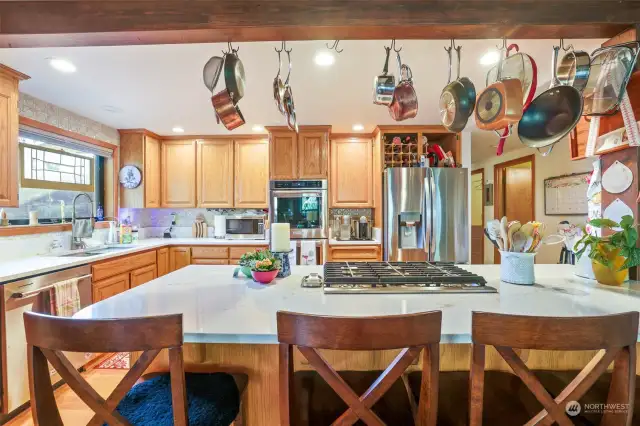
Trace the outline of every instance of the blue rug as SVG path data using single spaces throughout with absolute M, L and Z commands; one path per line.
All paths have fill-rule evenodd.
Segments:
M 202 374 L 186 373 L 186 382 L 189 426 L 229 426 L 238 415 L 240 402 L 238 390 L 232 375 L 224 373 L 208 373 Z M 136 385 L 132 388 L 118 405 L 117 411 L 129 421 L 133 426 L 173 426 L 173 418 L 170 377 L 168 373 Z

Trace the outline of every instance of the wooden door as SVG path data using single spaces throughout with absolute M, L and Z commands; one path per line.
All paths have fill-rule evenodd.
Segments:
M 235 201 L 234 206 L 237 208 L 268 208 L 269 157 L 269 144 L 263 140 L 239 140 L 235 142 L 235 152 L 234 156 L 235 168 Z
M 130 287 L 133 288 L 153 280 L 153 279 L 157 278 L 157 272 L 156 265 L 154 264 L 145 267 L 136 269 L 131 271 L 130 280 Z
M 298 136 L 298 177 L 301 179 L 327 179 L 328 171 L 328 141 L 327 132 L 315 131 L 301 131 Z
M 130 278 L 129 273 L 123 273 L 103 280 L 94 282 L 92 283 L 93 293 L 93 303 L 99 302 L 117 294 L 124 292 L 130 288 Z
M 18 87 L 19 81 L 28 78 L 28 77 L 0 64 L 0 207 L 18 207 L 19 203 L 18 196 L 18 177 L 19 173 L 18 142 L 19 121 L 18 106 Z
M 373 207 L 373 188 L 372 165 L 373 150 L 371 138 L 348 138 L 331 140 L 330 200 L 331 199 L 330 207 L 337 208 L 368 208 Z
M 207 208 L 229 208 L 233 207 L 234 199 L 233 183 L 234 179 L 233 160 L 233 140 L 207 140 L 199 141 L 197 145 L 197 173 L 196 177 L 197 185 L 197 201 L 198 207 Z
M 471 177 L 471 264 L 484 264 L 484 243 L 485 245 L 484 231 L 484 169 L 479 169 L 472 172 Z
M 144 150 L 145 148 L 143 179 L 145 193 L 144 194 L 145 200 L 143 205 L 147 208 L 159 208 L 161 205 L 161 193 L 160 189 L 161 181 L 161 146 L 160 141 L 150 136 L 144 135 Z
M 167 274 L 169 271 L 169 248 L 162 248 L 157 251 L 157 278 Z
M 161 189 L 162 207 L 167 208 L 191 208 L 196 206 L 196 152 L 195 141 L 191 140 L 174 140 L 170 141 L 163 141 L 161 149 L 162 156 L 161 179 L 162 185 Z
M 298 176 L 298 158 L 297 154 L 298 146 L 296 133 L 292 131 L 279 130 L 271 132 L 269 137 L 270 179 L 277 180 L 296 179 Z
M 172 272 L 187 266 L 191 264 L 191 252 L 190 247 L 171 247 L 169 250 L 169 268 L 170 272 Z

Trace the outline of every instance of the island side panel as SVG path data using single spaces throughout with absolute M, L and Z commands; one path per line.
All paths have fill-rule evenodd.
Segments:
M 247 426 L 279 426 L 278 397 L 278 346 L 261 344 L 189 344 L 184 345 L 185 370 L 189 372 L 215 372 L 242 373 L 248 375 L 248 385 L 243 401 L 243 414 Z M 399 351 L 361 351 L 357 352 L 335 351 L 322 351 L 323 355 L 336 370 L 360 371 L 383 370 L 388 366 Z M 531 369 L 540 370 L 581 370 L 597 352 L 595 351 L 565 352 L 516 350 Z M 468 371 L 470 364 L 471 346 L 467 344 L 442 344 L 440 348 L 440 371 Z M 493 348 L 487 348 L 486 365 L 487 370 L 511 371 L 506 363 Z M 168 371 L 168 356 L 164 350 L 145 373 Z M 296 350 L 294 354 L 295 370 L 307 370 L 311 369 L 305 358 Z M 417 362 L 408 370 L 420 370 L 420 362 Z M 132 364 L 139 356 L 135 352 L 132 356 Z M 640 358 L 637 362 L 637 371 L 640 371 Z M 640 352 L 640 343 L 636 347 Z

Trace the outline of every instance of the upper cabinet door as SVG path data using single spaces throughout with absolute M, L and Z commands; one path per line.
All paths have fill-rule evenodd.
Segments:
M 267 141 L 259 140 L 239 140 L 235 142 L 235 153 L 234 157 L 235 165 L 235 208 L 268 208 L 269 157 L 269 145 Z
M 18 207 L 19 203 L 18 196 L 18 177 L 19 173 L 18 142 L 19 121 L 18 102 L 18 85 L 20 81 L 29 77 L 0 64 L 0 207 Z
M 269 146 L 270 150 L 270 179 L 275 180 L 295 179 L 298 177 L 297 170 L 297 137 L 295 132 L 289 131 L 278 131 L 270 133 L 270 141 Z
M 301 131 L 298 136 L 298 177 L 302 179 L 327 179 L 328 163 L 328 140 L 326 132 L 315 132 Z
M 146 208 L 157 208 L 161 206 L 160 176 L 161 166 L 161 145 L 159 141 L 151 136 L 145 135 L 144 138 L 145 149 L 143 174 L 145 205 Z
M 162 207 L 169 208 L 191 208 L 196 206 L 196 150 L 195 141 L 191 140 L 173 140 L 169 141 L 163 141 L 161 149 L 162 156 L 161 179 L 162 184 L 161 191 Z
M 234 187 L 233 144 L 233 140 L 206 140 L 198 142 L 197 155 L 197 193 L 198 207 L 207 208 L 229 208 L 233 207 L 234 197 L 233 185 Z
M 331 146 L 330 195 L 331 203 L 330 207 L 339 208 L 364 208 L 373 207 L 372 159 L 373 155 L 372 142 L 371 138 L 345 139 L 331 140 Z

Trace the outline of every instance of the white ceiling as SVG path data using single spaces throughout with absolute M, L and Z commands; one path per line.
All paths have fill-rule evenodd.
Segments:
M 202 83 L 202 67 L 211 56 L 219 55 L 225 44 L 200 44 L 58 48 L 0 49 L 0 62 L 31 76 L 31 80 L 21 83 L 21 91 L 115 128 L 144 128 L 168 136 L 173 126 L 182 126 L 188 134 L 228 134 L 225 128 L 216 124 L 210 101 L 210 94 Z M 335 65 L 326 68 L 317 66 L 312 59 L 318 51 L 327 50 L 324 41 L 301 41 L 287 43 L 293 49 L 291 83 L 294 92 L 299 124 L 331 124 L 334 132 L 351 132 L 353 123 L 362 123 L 368 133 L 378 124 L 394 124 L 385 107 L 373 105 L 371 100 L 373 77 L 381 72 L 384 59 L 383 47 L 388 41 L 347 41 L 340 42 L 342 53 L 336 56 Z M 277 110 L 272 98 L 272 82 L 277 70 L 276 42 L 240 43 L 239 56 L 244 65 L 247 82 L 245 97 L 238 103 L 248 123 L 238 129 L 235 133 L 250 133 L 253 125 L 285 125 L 284 120 Z M 438 124 L 438 97 L 447 80 L 447 57 L 443 48 L 449 41 L 397 41 L 402 48 L 402 61 L 411 67 L 420 105 L 418 116 L 401 124 Z M 480 65 L 480 58 L 498 44 L 499 40 L 463 40 L 461 74 L 472 79 L 478 92 L 485 86 L 485 75 L 490 66 Z M 518 40 L 520 49 L 534 57 L 538 64 L 540 82 L 550 81 L 551 47 L 557 40 Z M 50 56 L 70 59 L 77 67 L 77 73 L 63 75 L 50 67 L 47 60 Z M 603 40 L 569 40 L 576 48 L 591 51 L 601 44 Z M 495 143 L 497 138 L 483 134 L 474 145 L 474 150 Z M 118 108 L 120 112 L 108 112 L 105 106 Z M 507 143 L 509 149 L 519 148 L 519 144 Z M 467 129 L 475 130 L 472 119 Z M 392 57 L 392 69 L 396 75 L 395 62 Z

